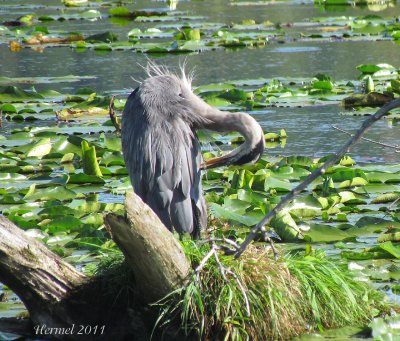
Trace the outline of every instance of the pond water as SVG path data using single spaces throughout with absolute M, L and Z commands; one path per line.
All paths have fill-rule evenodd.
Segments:
M 320 42 L 298 42 L 295 35 L 289 32 L 284 44 L 273 43 L 261 48 L 247 48 L 210 51 L 182 56 L 171 54 L 153 56 L 134 52 L 130 50 L 101 53 L 91 50 L 79 52 L 68 47 L 46 48 L 39 51 L 32 49 L 24 49 L 17 53 L 10 53 L 7 44 L 0 44 L 1 75 L 9 77 L 28 77 L 77 75 L 94 77 L 74 83 L 38 84 L 37 90 L 50 89 L 73 93 L 77 87 L 91 87 L 99 93 L 106 92 L 127 96 L 136 85 L 134 79 L 142 79 L 145 71 L 138 65 L 144 65 L 149 58 L 176 70 L 181 61 L 187 60 L 188 69 L 195 69 L 194 86 L 242 79 L 304 77 L 311 77 L 318 73 L 329 74 L 335 80 L 354 80 L 360 75 L 355 66 L 361 64 L 385 62 L 398 67 L 400 52 L 400 46 L 389 40 L 373 41 L 364 38 L 359 41 L 327 40 Z M 254 113 L 267 131 L 274 131 L 284 128 L 288 135 L 288 142 L 283 150 L 278 148 L 267 152 L 276 155 L 301 155 L 322 156 L 334 151 L 349 137 L 331 127 L 335 125 L 352 132 L 363 122 L 363 117 L 341 116 L 340 112 L 344 110 L 340 105 L 297 108 L 274 108 Z M 363 7 L 339 6 L 328 11 L 310 2 L 268 2 L 255 6 L 249 3 L 220 1 L 181 1 L 177 3 L 176 11 L 204 17 L 207 22 L 237 23 L 244 19 L 253 19 L 260 23 L 267 20 L 285 25 L 292 23 L 307 23 L 310 18 L 336 16 L 360 16 L 376 14 L 382 17 L 400 16 L 400 6 L 395 2 L 375 7 Z M 133 27 L 146 28 L 149 23 L 116 22 L 105 19 L 90 22 L 86 20 L 58 21 L 46 23 L 49 28 L 70 31 L 77 31 L 93 34 L 109 30 L 119 35 L 122 41 Z M 13 20 L 20 16 L 34 12 L 38 14 L 53 14 L 59 10 L 59 1 L 47 1 L 15 2 L 3 1 L 5 10 L 0 11 L 0 21 Z M 355 147 L 351 154 L 357 161 L 397 163 L 400 156 L 393 150 L 365 142 Z M 373 127 L 367 137 L 395 145 L 399 142 L 400 128 L 382 120 Z M 166 2 L 138 1 L 126 7 L 131 9 L 154 8 L 166 10 Z M 99 10 L 107 14 L 106 7 Z

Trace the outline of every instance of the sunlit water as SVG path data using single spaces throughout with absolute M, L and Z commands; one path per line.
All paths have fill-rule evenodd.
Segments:
M 24 49 L 18 53 L 11 53 L 6 44 L 0 45 L 0 53 L 1 75 L 11 77 L 63 76 L 68 75 L 95 76 L 95 79 L 84 80 L 78 83 L 40 84 L 36 86 L 38 90 L 50 89 L 73 93 L 78 87 L 91 87 L 99 93 L 115 93 L 126 96 L 138 84 L 132 79 L 141 79 L 145 76 L 144 71 L 139 65 L 145 65 L 147 57 L 175 69 L 185 58 L 189 69 L 195 69 L 194 86 L 216 82 L 224 82 L 232 80 L 282 77 L 311 77 L 318 73 L 325 73 L 330 75 L 336 80 L 356 79 L 359 74 L 355 66 L 364 63 L 376 63 L 385 62 L 399 67 L 400 46 L 390 41 L 362 42 L 298 42 L 289 40 L 287 44 L 271 44 L 263 48 L 222 50 L 192 54 L 178 57 L 176 55 L 148 56 L 130 51 L 114 51 L 110 53 L 101 53 L 91 50 L 80 52 L 66 47 L 46 48 L 40 53 L 30 49 Z M 275 132 L 283 128 L 289 134 L 285 149 L 276 148 L 266 153 L 275 155 L 299 155 L 322 156 L 335 151 L 349 137 L 333 129 L 332 124 L 350 132 L 359 127 L 364 117 L 340 116 L 342 109 L 338 104 L 329 106 L 294 108 L 271 108 L 264 112 L 252 112 L 267 131 Z M 303 22 L 308 18 L 323 16 L 360 16 L 373 13 L 366 8 L 339 7 L 337 12 L 325 12 L 311 3 L 290 5 L 276 3 L 265 6 L 233 6 L 227 1 L 182 1 L 178 3 L 177 10 L 186 12 L 191 15 L 202 15 L 210 22 L 233 23 L 250 18 L 260 22 L 267 20 L 277 23 Z M 45 23 L 51 28 L 89 33 L 96 33 L 108 30 L 119 34 L 121 40 L 126 39 L 126 33 L 134 27 L 143 26 L 147 24 L 131 22 L 124 26 L 111 23 L 108 19 L 91 22 L 81 20 Z M 354 148 L 351 154 L 357 161 L 397 163 L 400 155 L 392 149 L 384 149 L 379 145 L 363 142 Z M 17 7 L 0 12 L 0 21 L 14 19 L 21 15 L 34 12 L 31 6 L 36 6 L 35 11 L 41 14 L 54 13 L 54 6 L 60 6 L 58 1 L 31 1 L 22 3 L 26 6 L 22 8 Z M 370 138 L 391 144 L 399 144 L 400 129 L 398 125 L 392 127 L 383 119 L 375 125 L 368 134 Z M 400 14 L 400 5 L 389 8 L 382 6 L 377 14 L 384 17 L 392 17 Z M 166 8 L 165 2 L 156 2 L 138 1 L 132 8 Z M 38 3 L 47 5 L 41 7 Z

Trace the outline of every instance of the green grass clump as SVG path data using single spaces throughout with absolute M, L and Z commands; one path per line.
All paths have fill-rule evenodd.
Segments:
M 117 250 L 110 251 L 101 258 L 100 263 L 94 266 L 86 271 L 88 275 L 92 276 L 92 280 L 88 284 L 89 289 L 86 293 L 85 300 L 98 300 L 98 294 L 101 293 L 104 306 L 113 307 L 119 307 L 121 310 L 125 308 L 134 307 L 137 300 L 136 297 L 136 281 L 132 271 L 124 256 L 120 250 L 116 249 Z M 94 295 L 90 299 L 87 295 Z M 97 290 L 93 289 L 97 286 Z
M 158 303 L 161 311 L 157 326 L 164 328 L 168 325 L 178 323 L 186 335 L 197 334 L 199 339 L 250 340 L 286 339 L 306 332 L 352 324 L 362 324 L 370 320 L 376 307 L 383 308 L 383 295 L 371 289 L 368 285 L 353 278 L 345 265 L 329 259 L 321 253 L 310 256 L 283 256 L 276 262 L 267 250 L 251 247 L 237 260 L 231 257 L 218 254 L 210 259 L 200 271 L 194 273 L 185 287 L 169 295 Z M 210 245 L 197 246 L 193 241 L 184 241 L 184 249 L 195 268 L 210 250 Z

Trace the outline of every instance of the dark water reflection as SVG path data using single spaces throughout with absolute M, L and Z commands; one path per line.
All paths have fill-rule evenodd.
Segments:
M 243 79 L 283 77 L 309 77 L 319 73 L 328 73 L 336 80 L 354 79 L 358 77 L 357 65 L 364 63 L 379 63 L 384 62 L 399 67 L 400 46 L 390 41 L 362 42 L 335 41 L 322 43 L 293 41 L 285 44 L 272 44 L 263 48 L 210 51 L 186 56 L 164 55 L 150 58 L 175 69 L 186 57 L 189 69 L 196 68 L 195 85 Z M 103 54 L 92 50 L 80 52 L 65 47 L 45 49 L 39 53 L 27 48 L 18 53 L 11 53 L 4 43 L 0 48 L 1 76 L 16 77 L 62 76 L 71 74 L 97 77 L 76 83 L 40 84 L 36 86 L 38 90 L 50 89 L 74 93 L 78 87 L 91 87 L 99 93 L 106 92 L 126 95 L 137 85 L 131 78 L 140 79 L 144 77 L 144 71 L 137 65 L 146 63 L 147 56 L 130 51 L 115 51 Z M 290 155 L 297 154 L 321 156 L 336 150 L 348 137 L 334 130 L 330 125 L 335 124 L 351 132 L 361 124 L 363 117 L 340 116 L 341 106 L 324 106 L 320 107 L 290 108 L 272 108 L 266 112 L 253 112 L 268 132 L 284 128 L 288 134 L 288 139 L 285 149 L 277 148 L 267 153 Z M 266 6 L 231 6 L 228 1 L 180 1 L 177 9 L 195 15 L 205 15 L 208 21 L 229 23 L 251 18 L 260 21 L 286 22 L 303 21 L 310 17 L 347 15 L 358 16 L 374 13 L 366 9 L 348 7 L 341 8 L 342 12 L 333 13 L 321 11 L 319 7 L 308 4 L 277 4 Z M 87 34 L 110 30 L 119 34 L 121 40 L 126 39 L 126 33 L 139 24 L 132 22 L 125 26 L 113 24 L 108 20 L 91 22 L 90 21 L 50 22 L 49 26 L 64 30 L 83 31 Z M 361 142 L 353 151 L 356 158 L 365 161 L 374 161 L 399 162 L 399 154 L 389 149 L 384 150 L 379 146 Z M 400 126 L 388 127 L 388 122 L 381 121 L 369 133 L 371 138 L 393 144 L 399 144 Z M 59 6 L 59 1 L 23 2 L 25 6 L 44 4 L 48 7 L 35 8 L 36 13 L 54 13 L 52 6 Z M 0 21 L 9 20 L 34 11 L 29 7 L 6 12 L 0 11 Z M 160 2 L 137 1 L 131 8 L 165 7 L 166 3 Z M 376 13 L 381 16 L 393 17 L 400 14 L 400 5 Z M 108 9 L 99 9 L 105 13 Z

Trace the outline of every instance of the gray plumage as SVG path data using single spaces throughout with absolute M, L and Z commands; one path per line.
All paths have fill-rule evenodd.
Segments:
M 149 77 L 129 96 L 124 109 L 122 121 L 122 148 L 126 165 L 134 190 L 153 210 L 170 230 L 174 229 L 179 233 L 189 233 L 196 239 L 207 224 L 207 213 L 201 185 L 201 168 L 208 168 L 233 163 L 240 164 L 256 161 L 260 156 L 264 147 L 264 141 L 262 129 L 254 119 L 243 113 L 226 113 L 213 108 L 191 92 L 191 79 L 182 72 L 181 78 L 165 69 L 150 63 L 147 68 Z M 245 142 L 226 156 L 213 159 L 203 164 L 199 144 L 194 131 L 203 128 L 219 131 L 229 131 L 236 130 L 242 133 L 245 138 Z

